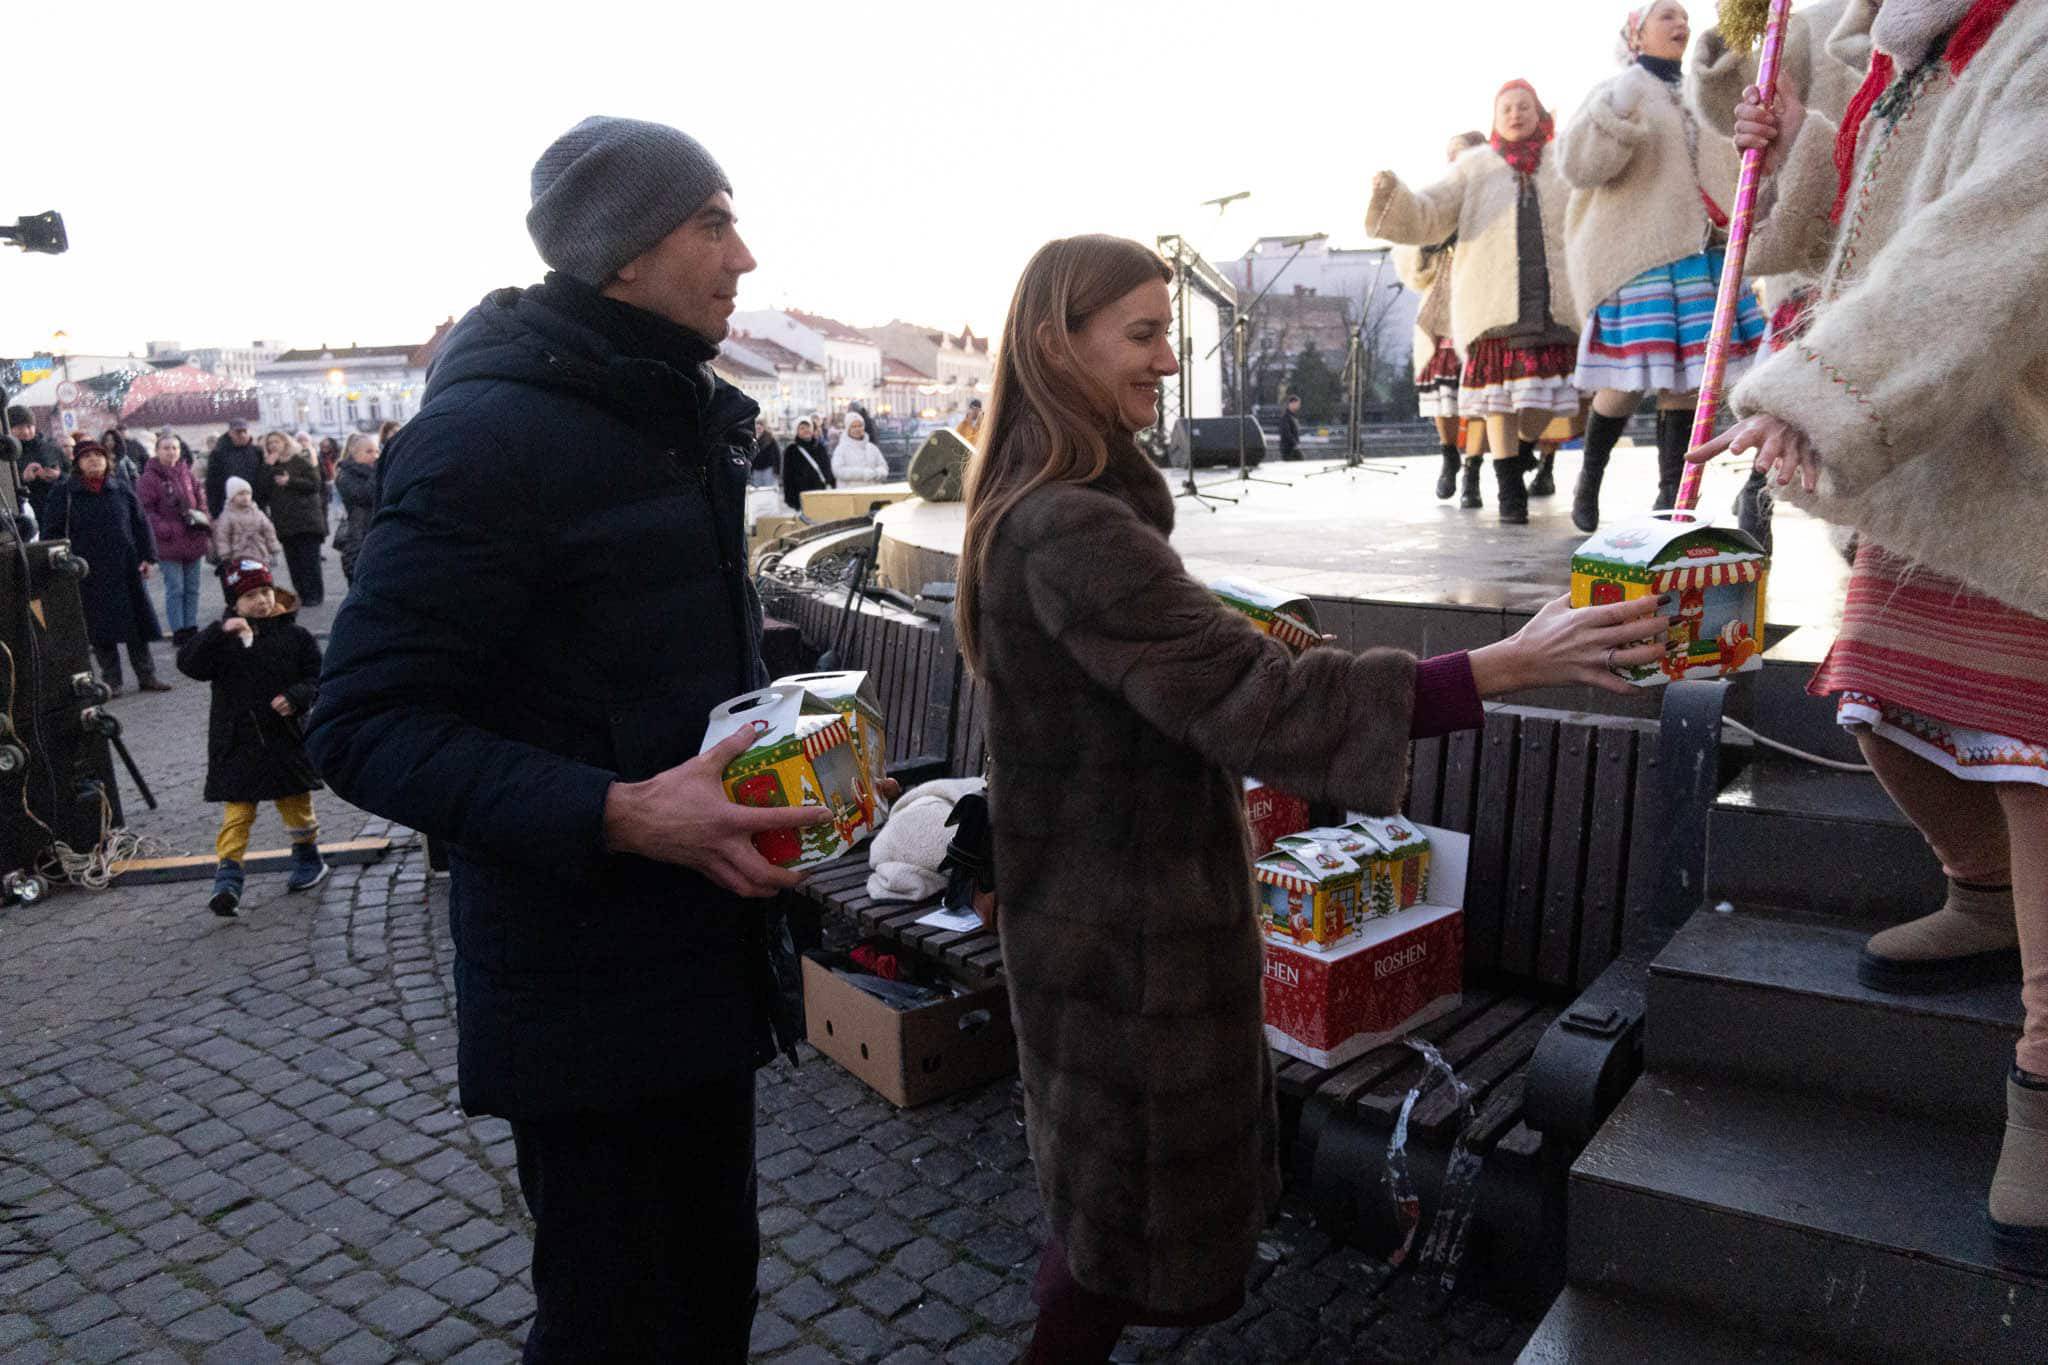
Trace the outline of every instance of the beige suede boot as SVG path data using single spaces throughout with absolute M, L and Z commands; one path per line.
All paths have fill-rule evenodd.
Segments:
M 1998 1259 L 2011 1267 L 2041 1273 L 2048 1272 L 2048 1077 L 2034 1076 L 2015 1067 L 2007 1079 L 2008 1116 L 2000 1155 L 1987 1205 Z
M 1871 989 L 1898 994 L 1938 993 L 1999 981 L 2017 982 L 2020 974 L 2013 897 L 2010 887 L 1990 888 L 1950 881 L 1947 902 L 1936 912 L 1880 932 L 1868 940 L 1858 966 L 1858 979 Z

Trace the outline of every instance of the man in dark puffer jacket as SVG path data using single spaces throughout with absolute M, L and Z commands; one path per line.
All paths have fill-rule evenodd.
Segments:
M 744 1360 L 756 1278 L 753 1069 L 794 1043 L 794 963 L 785 927 L 758 900 L 797 882 L 755 852 L 752 832 L 816 822 L 817 809 L 754 810 L 728 803 L 717 775 L 751 740 L 744 732 L 697 758 L 710 709 L 767 681 L 741 529 L 757 406 L 708 371 L 751 256 L 735 231 L 729 183 L 701 145 L 662 125 L 596 117 L 565 133 L 534 166 L 529 231 L 553 271 L 539 287 L 493 292 L 459 324 L 430 377 L 425 405 L 382 455 L 378 506 L 333 632 L 308 745 L 332 788 L 352 802 L 449 842 L 462 1106 L 512 1120 L 521 1188 L 537 1222 L 533 1274 L 538 1306 L 526 1360 Z

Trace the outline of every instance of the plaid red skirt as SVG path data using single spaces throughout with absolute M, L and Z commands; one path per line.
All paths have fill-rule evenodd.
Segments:
M 1808 688 L 1814 696 L 1853 691 L 1950 724 L 2036 744 L 2048 743 L 2048 620 L 2019 610 L 1867 544 L 1860 549 L 1850 581 L 1839 634 Z

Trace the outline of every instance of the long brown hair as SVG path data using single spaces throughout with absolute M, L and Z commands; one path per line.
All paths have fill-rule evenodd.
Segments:
M 1085 484 L 1101 479 L 1117 460 L 1145 460 L 1120 423 L 1114 394 L 1084 371 L 1070 339 L 1096 313 L 1149 281 L 1171 281 L 1171 267 L 1157 253 L 1135 241 L 1103 234 L 1052 240 L 1036 252 L 1025 268 L 1012 297 L 1001 339 L 986 417 L 964 479 L 967 520 L 956 588 L 955 625 L 959 646 L 970 667 L 978 666 L 976 614 L 979 580 L 986 573 L 996 530 L 1004 516 L 1032 491 L 1054 482 Z

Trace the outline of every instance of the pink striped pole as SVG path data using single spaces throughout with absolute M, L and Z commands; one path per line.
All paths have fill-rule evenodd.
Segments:
M 1744 152 L 1705 361 L 1705 366 L 1689 448 L 1696 448 L 1713 437 L 1724 381 L 1728 349 L 1738 308 L 1755 203 L 1761 175 L 1762 149 L 1752 149 Z M 1791 0 L 1771 0 L 1767 25 L 1762 41 L 1756 84 L 1767 107 L 1774 99 L 1780 57 Z M 1688 513 L 1697 506 L 1704 464 L 1686 465 L 1675 507 Z

